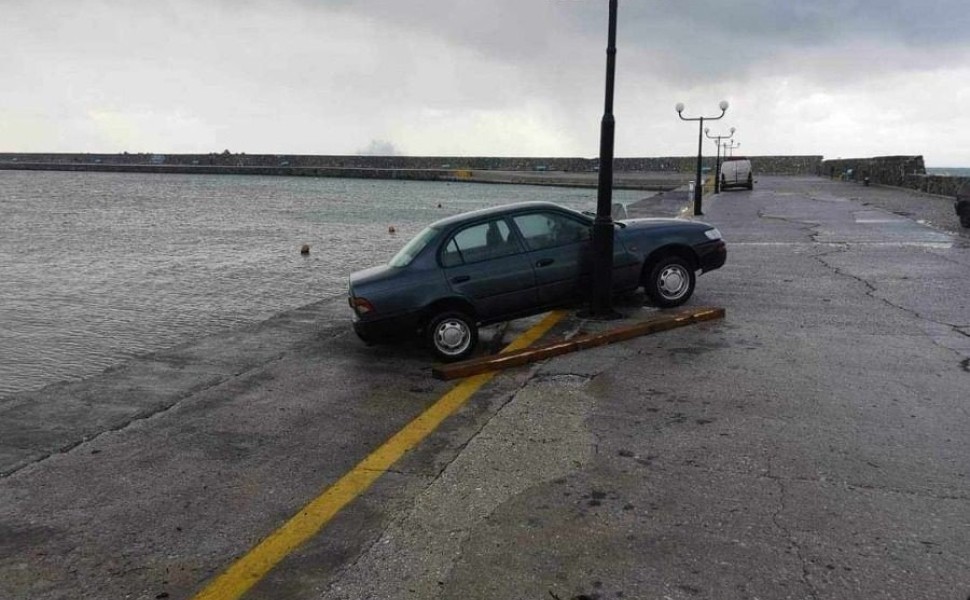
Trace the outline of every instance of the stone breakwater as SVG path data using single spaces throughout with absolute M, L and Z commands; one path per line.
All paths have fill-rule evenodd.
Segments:
M 240 173 L 345 177 L 389 177 L 391 171 L 411 171 L 411 173 L 397 173 L 392 177 L 437 179 L 452 171 L 546 171 L 595 173 L 598 169 L 598 158 L 532 157 L 433 157 L 247 154 L 224 152 L 207 154 L 151 154 L 145 153 L 89 154 L 0 153 L 0 169 L 96 170 L 109 171 L 221 173 Z M 614 160 L 614 172 L 693 173 L 696 167 L 696 156 L 668 157 L 619 158 Z M 817 174 L 820 170 L 821 156 L 808 155 L 804 156 L 760 156 L 750 157 L 757 173 L 781 175 Z M 704 160 L 704 167 L 713 169 L 715 157 L 707 156 Z
M 226 153 L 205 154 L 93 153 L 0 153 L 0 170 L 44 170 L 263 175 L 479 182 L 596 187 L 599 159 L 570 157 L 497 157 L 302 155 Z M 820 155 L 795 155 L 791 156 L 750 156 L 755 175 L 818 175 L 862 183 L 867 176 L 871 183 L 905 188 L 942 196 L 953 196 L 970 193 L 970 178 L 927 175 L 922 155 L 914 155 L 824 160 Z M 614 162 L 614 184 L 617 188 L 655 190 L 673 189 L 693 179 L 696 167 L 696 156 L 616 158 Z M 705 155 L 702 165 L 708 172 L 714 168 L 714 157 Z
M 821 162 L 819 174 L 832 178 L 863 183 L 867 177 L 870 183 L 904 188 L 941 196 L 953 196 L 970 193 L 970 178 L 935 175 L 927 175 L 923 157 L 919 155 L 903 156 L 891 156 L 826 160 Z

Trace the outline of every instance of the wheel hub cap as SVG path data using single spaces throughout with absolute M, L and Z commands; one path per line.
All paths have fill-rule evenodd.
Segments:
M 675 297 L 681 294 L 686 286 L 686 279 L 685 275 L 680 269 L 672 268 L 668 268 L 662 273 L 661 278 L 660 287 L 664 294 L 669 297 Z
M 439 327 L 437 337 L 439 347 L 444 350 L 451 351 L 460 350 L 466 342 L 467 338 L 467 332 L 463 326 L 459 323 L 450 321 L 441 324 Z

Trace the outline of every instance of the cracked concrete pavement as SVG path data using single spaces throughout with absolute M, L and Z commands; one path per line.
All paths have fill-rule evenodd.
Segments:
M 721 228 L 731 243 L 729 268 L 700 278 L 697 302 L 726 305 L 727 320 L 564 357 L 546 363 L 413 505 L 319 597 L 326 598 L 964 598 L 970 591 L 970 485 L 967 481 L 967 378 L 961 368 L 970 352 L 966 249 L 959 238 L 847 198 L 859 189 L 822 180 L 780 179 L 753 193 L 723 194 L 709 201 L 707 219 Z M 538 408 L 556 434 L 537 434 L 520 414 Z M 491 511 L 459 499 L 488 489 Z M 560 424 L 562 411 L 585 420 Z M 896 289 L 902 281 L 915 281 L 909 290 Z M 544 456 L 555 448 L 559 461 Z M 552 469 L 542 474 L 534 461 Z
M 966 598 L 970 593 L 970 314 L 970 237 L 941 225 L 946 201 L 907 192 L 810 178 L 760 178 L 754 191 L 729 192 L 705 199 L 706 220 L 722 229 L 730 247 L 726 268 L 700 277 L 693 304 L 725 306 L 727 318 L 561 357 L 499 376 L 316 536 L 275 568 L 246 598 L 368 598 L 719 599 Z M 17 420 L 4 420 L 2 443 L 18 423 L 30 423 L 4 460 L 0 491 L 0 598 L 187 598 L 451 386 L 430 379 L 428 362 L 410 346 L 364 348 L 352 335 L 339 299 L 131 363 L 94 379 L 3 400 L 0 410 L 16 411 Z M 554 334 L 607 325 L 579 321 L 573 315 Z M 525 321 L 489 333 L 507 339 L 530 323 Z M 621 307 L 630 314 L 641 312 L 634 297 Z M 58 401 L 78 409 L 61 415 Z

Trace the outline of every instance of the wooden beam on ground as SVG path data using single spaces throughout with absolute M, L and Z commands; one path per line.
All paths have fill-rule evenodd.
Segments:
M 592 348 L 710 320 L 720 319 L 725 316 L 725 309 L 718 307 L 702 307 L 661 314 L 630 325 L 625 325 L 602 332 L 580 335 L 568 340 L 562 340 L 501 354 L 485 356 L 454 363 L 435 366 L 432 371 L 434 377 L 444 380 L 450 380 L 523 365 L 571 352 Z

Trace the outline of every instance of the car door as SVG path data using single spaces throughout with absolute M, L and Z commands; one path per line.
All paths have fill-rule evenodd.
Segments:
M 470 300 L 482 321 L 531 310 L 537 305 L 536 282 L 534 271 L 527 254 L 506 219 L 499 217 L 460 227 L 447 238 L 440 251 L 439 258 L 447 282 L 454 292 Z
M 545 305 L 557 304 L 582 297 L 589 285 L 591 269 L 591 228 L 589 223 L 580 218 L 553 211 L 539 211 L 513 215 L 513 220 L 527 247 L 529 260 L 535 271 L 538 302 Z
M 640 257 L 634 252 L 635 248 L 628 248 L 622 236 L 622 229 L 614 228 L 613 257 L 613 263 L 612 289 L 616 292 L 636 289 L 640 284 L 641 266 Z

